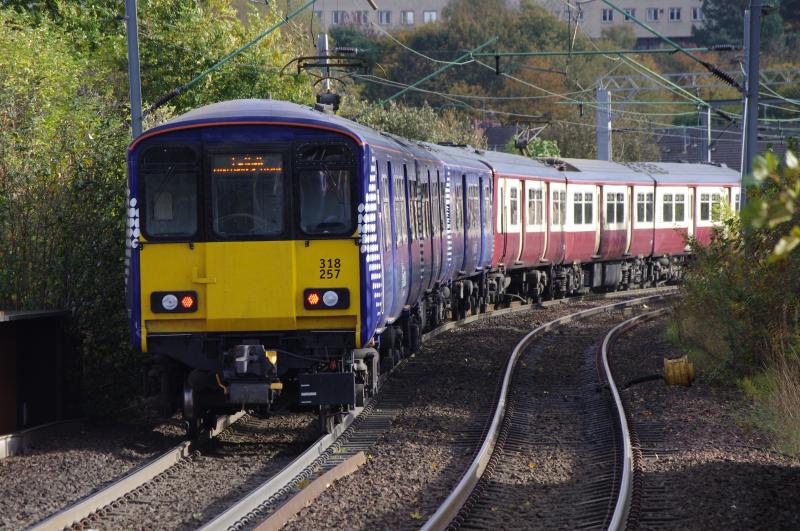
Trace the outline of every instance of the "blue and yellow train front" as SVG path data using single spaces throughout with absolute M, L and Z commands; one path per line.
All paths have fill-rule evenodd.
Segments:
M 375 387 L 377 360 L 373 349 L 363 347 L 372 326 L 364 324 L 362 307 L 373 305 L 362 296 L 363 269 L 367 268 L 360 229 L 367 187 L 362 185 L 369 166 L 358 138 L 321 127 L 270 123 L 189 123 L 163 127 L 135 142 L 130 149 L 128 302 L 134 343 L 151 358 L 167 410 L 181 408 L 194 431 L 216 412 L 245 406 L 273 404 L 281 392 L 296 394 L 300 403 L 334 414 L 359 403 Z

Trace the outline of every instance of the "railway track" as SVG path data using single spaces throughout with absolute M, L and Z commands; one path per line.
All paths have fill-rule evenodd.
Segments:
M 361 452 L 370 449 L 409 399 L 407 393 L 401 390 L 377 397 L 362 410 L 354 412 L 337 429 L 336 433 L 322 438 L 311 448 L 282 471 L 216 518 L 204 526 L 204 530 L 247 529 L 256 526 L 309 484 L 311 480 L 322 475 Z M 461 327 L 488 316 L 494 317 L 531 309 L 527 306 L 496 310 L 487 314 L 471 316 L 457 322 L 450 322 L 425 335 L 423 339 L 427 341 L 457 327 Z M 542 326 L 540 330 L 549 330 L 575 319 L 582 319 L 604 311 L 593 309 L 568 316 Z M 632 293 L 618 293 L 546 302 L 542 306 L 549 307 L 556 306 L 564 302 L 574 302 L 590 300 L 601 300 L 622 296 L 630 297 Z M 479 441 L 482 430 L 478 429 L 475 433 L 466 434 L 461 443 L 471 447 L 470 440 Z M 646 302 L 662 298 L 663 293 L 640 299 Z M 631 302 L 623 302 L 611 306 L 617 308 L 631 306 Z M 670 294 L 674 289 L 656 289 L 651 291 Z
M 401 393 L 390 396 L 380 396 L 363 407 L 350 412 L 331 434 L 306 445 L 306 449 L 276 460 L 276 466 L 261 473 L 267 480 L 241 497 L 226 510 L 222 507 L 213 507 L 220 514 L 211 521 L 205 513 L 195 522 L 207 529 L 241 529 L 253 526 L 308 484 L 310 480 L 329 470 L 361 451 L 366 451 L 388 427 L 407 402 L 408 396 Z M 148 512 L 127 521 L 125 506 L 132 505 L 134 513 L 142 506 L 148 506 L 148 485 L 163 479 L 168 483 L 170 471 L 181 468 L 182 463 L 191 462 L 195 450 L 188 442 L 184 442 L 109 486 L 36 524 L 32 529 L 58 529 L 72 526 L 100 528 L 113 528 L 148 516 Z M 449 322 L 427 334 L 424 339 L 429 340 L 450 330 L 484 318 L 530 310 L 530 306 L 516 306 L 470 317 L 458 322 Z M 633 296 L 629 291 L 611 294 L 587 296 L 547 302 L 540 306 L 553 307 L 565 304 Z M 216 435 L 236 421 L 239 417 L 223 419 L 211 437 Z M 470 446 L 478 446 L 483 430 L 479 429 L 467 438 L 475 441 Z M 666 293 L 673 291 L 669 288 L 658 288 L 644 291 Z M 154 522 L 159 522 L 159 515 L 151 514 Z M 398 368 L 403 367 L 408 360 L 404 360 Z M 413 379 L 413 373 L 404 376 Z M 414 371 L 406 368 L 400 372 Z
M 97 492 L 55 513 L 31 527 L 31 531 L 41 531 L 66 528 L 77 526 L 82 528 L 87 527 L 103 516 L 108 509 L 121 503 L 127 497 L 139 490 L 191 456 L 195 449 L 218 435 L 245 416 L 244 412 L 237 413 L 219 418 L 215 426 L 199 438 L 196 442 L 184 441 L 159 456 Z
M 625 414 L 607 361 L 609 347 L 618 336 L 641 320 L 660 314 L 663 310 L 643 314 L 618 324 L 621 312 L 630 311 L 633 307 L 656 303 L 663 295 L 640 298 L 575 313 L 539 326 L 520 341 L 508 361 L 491 423 L 469 468 L 455 488 L 421 529 L 430 530 L 453 528 L 478 529 L 533 527 L 542 528 L 598 528 L 621 529 L 625 526 L 633 496 L 632 452 Z M 537 479 L 536 470 L 554 463 L 568 467 L 565 471 L 548 470 L 548 478 L 561 477 L 558 484 L 543 484 Z

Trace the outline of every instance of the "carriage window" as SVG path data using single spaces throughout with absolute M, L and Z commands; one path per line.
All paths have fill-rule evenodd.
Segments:
M 383 246 L 384 250 L 388 250 L 391 237 L 390 201 L 389 194 L 389 178 L 388 176 L 391 172 L 391 163 L 387 161 L 387 168 L 386 172 L 381 174 L 381 185 L 382 207 L 381 213 L 382 217 L 381 222 L 382 226 Z
M 734 206 L 735 212 L 738 212 L 740 209 L 740 193 L 736 193 L 734 197 Z
M 685 219 L 685 194 L 675 194 L 675 206 L 674 210 L 675 214 L 675 222 L 683 222 Z
M 711 194 L 705 193 L 700 195 L 700 220 L 705 221 L 721 221 L 722 213 L 720 202 L 721 196 L 720 194 Z
M 527 221 L 528 225 L 541 225 L 543 218 L 543 203 L 542 190 L 538 189 L 528 188 L 528 204 Z
M 509 188 L 510 196 L 510 225 L 515 226 L 519 223 L 519 212 L 518 193 L 518 189 L 514 187 Z
M 663 213 L 663 222 L 673 222 L 673 194 L 664 194 Z
M 637 222 L 653 222 L 653 193 L 637 193 Z
M 248 236 L 274 236 L 284 232 L 283 158 L 281 154 L 219 154 L 211 156 L 211 197 L 213 230 L 217 235 L 225 237 Z
M 592 208 L 593 194 L 588 192 L 586 193 L 574 193 L 574 224 L 592 224 Z
M 625 222 L 624 209 L 624 193 L 607 193 L 606 200 L 606 224 L 617 224 Z
M 553 203 L 553 218 L 552 225 L 561 225 L 566 223 L 567 210 L 566 209 L 566 192 L 553 191 L 552 195 Z
M 403 179 L 396 176 L 394 179 L 394 204 L 395 226 L 395 233 L 396 247 L 400 247 L 407 239 L 407 225 L 405 205 L 405 193 Z
M 197 153 L 193 148 L 185 146 L 160 146 L 147 149 L 140 158 L 140 173 L 143 189 L 145 218 L 144 229 L 149 237 L 191 237 L 197 232 L 198 220 L 197 210 L 198 206 L 198 185 L 199 167 Z

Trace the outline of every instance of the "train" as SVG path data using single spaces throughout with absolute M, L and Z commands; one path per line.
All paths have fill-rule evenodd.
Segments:
M 654 162 L 629 163 L 563 158 L 537 159 L 455 145 L 439 145 L 396 137 L 317 109 L 287 102 L 251 99 L 220 102 L 195 109 L 145 132 L 130 144 L 128 154 L 126 293 L 133 346 L 148 356 L 151 376 L 166 411 L 182 410 L 190 434 L 196 434 L 220 412 L 243 407 L 270 408 L 281 396 L 318 413 L 322 431 L 329 432 L 341 417 L 376 394 L 381 376 L 419 348 L 422 334 L 448 318 L 458 319 L 518 300 L 532 302 L 591 291 L 611 291 L 678 281 L 688 256 L 690 238 L 706 244 L 727 210 L 738 210 L 740 174 L 722 165 Z

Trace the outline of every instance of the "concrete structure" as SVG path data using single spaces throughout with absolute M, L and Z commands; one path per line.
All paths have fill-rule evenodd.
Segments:
M 370 8 L 366 0 L 319 0 L 313 8 L 320 22 L 323 29 L 336 25 L 353 25 L 370 26 L 372 22 L 388 30 L 400 30 L 441 20 L 443 8 L 448 4 L 450 0 L 376 0 L 380 10 L 375 11 Z
M 703 24 L 702 0 L 616 0 L 614 4 L 627 11 L 634 17 L 646 23 L 659 32 L 681 43 L 691 42 L 692 28 Z M 580 13 L 577 9 L 575 0 L 538 0 L 542 5 L 555 16 L 564 21 L 568 21 L 571 13 L 573 21 L 577 18 L 585 32 L 592 38 L 601 38 L 604 29 L 623 26 L 632 28 L 637 39 L 637 47 L 644 48 L 663 46 L 663 42 L 628 18 L 598 0 L 586 3 L 581 2 Z M 574 6 L 570 10 L 567 4 Z

